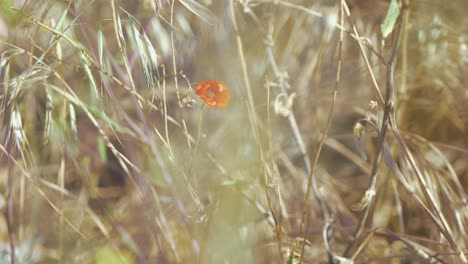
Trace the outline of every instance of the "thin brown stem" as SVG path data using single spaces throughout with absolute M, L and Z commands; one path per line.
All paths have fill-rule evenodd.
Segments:
M 401 37 L 402 29 L 402 21 L 400 16 L 398 19 L 393 41 L 391 47 L 390 55 L 386 64 L 387 69 L 386 86 L 385 92 L 384 111 L 376 149 L 376 155 L 373 161 L 371 172 L 371 180 L 367 191 L 368 195 L 365 208 L 361 215 L 357 228 L 355 229 L 352 242 L 348 246 L 344 254 L 347 257 L 361 235 L 367 222 L 369 214 L 373 206 L 376 189 L 376 184 L 378 176 L 378 170 L 380 162 L 382 156 L 382 152 L 385 141 L 390 116 L 393 111 L 394 101 L 393 103 L 394 85 L 394 74 L 396 61 L 396 57 Z M 401 14 L 403 17 L 405 10 L 403 10 Z
M 310 207 L 310 194 L 312 189 L 314 190 L 314 194 L 320 205 L 322 216 L 327 223 L 331 223 L 331 218 L 330 214 L 327 210 L 327 206 L 323 200 L 317 185 L 316 180 L 315 173 L 322 148 L 324 146 L 333 117 L 335 109 L 336 99 L 341 75 L 342 61 L 343 37 L 344 35 L 343 30 L 340 30 L 340 39 L 338 47 L 338 53 L 335 84 L 333 90 L 332 99 L 325 128 L 319 143 L 318 149 L 316 153 L 308 179 L 307 189 L 304 202 L 304 208 L 301 220 L 300 230 L 299 234 L 302 234 L 305 242 L 310 220 L 308 222 L 306 216 L 307 211 Z M 328 261 L 333 262 L 333 254 L 331 251 L 331 239 L 333 232 L 332 225 L 328 225 L 324 227 L 325 229 L 324 242 L 327 246 L 330 260 Z M 344 26 L 344 6 L 342 1 L 340 7 L 340 15 L 339 19 L 341 28 Z M 305 243 L 302 244 L 302 245 L 299 263 L 302 263 L 305 249 Z M 306 224 L 305 229 L 304 228 L 304 223 Z
M 283 263 L 284 261 L 283 255 L 281 251 L 282 247 L 282 230 L 273 207 L 269 190 L 268 177 L 268 170 L 261 143 L 258 128 L 258 119 L 255 107 L 251 85 L 244 53 L 243 45 L 236 17 L 234 5 L 234 0 L 230 0 L 229 3 L 230 6 L 231 20 L 236 37 L 237 46 L 241 64 L 244 82 L 247 94 L 248 101 L 247 106 L 250 121 L 252 129 L 254 133 L 255 139 L 259 153 L 259 158 L 261 162 L 263 170 L 264 182 L 269 209 L 275 223 L 275 229 L 278 241 L 279 251 Z

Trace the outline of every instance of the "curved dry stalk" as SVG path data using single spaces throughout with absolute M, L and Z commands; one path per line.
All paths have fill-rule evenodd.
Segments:
M 343 30 L 340 30 L 340 37 L 338 49 L 338 53 L 335 84 L 334 85 L 332 99 L 325 128 L 321 138 L 319 144 L 308 178 L 307 189 L 304 202 L 304 207 L 301 219 L 299 234 L 303 235 L 304 241 L 306 236 L 310 221 L 306 220 L 307 211 L 311 206 L 309 205 L 311 188 L 314 188 L 314 194 L 319 203 L 323 218 L 328 223 L 332 221 L 330 214 L 327 210 L 327 206 L 322 198 L 319 190 L 316 185 L 315 180 L 316 180 L 315 173 L 322 148 L 324 146 L 333 117 L 341 74 L 342 60 L 343 36 Z M 325 239 L 324 243 L 326 244 L 330 262 L 333 262 L 335 257 L 331 249 L 331 241 L 333 234 L 333 229 L 331 225 L 326 225 L 324 228 L 325 232 L 324 239 Z M 341 1 L 340 8 L 340 23 L 341 29 L 344 25 L 344 8 L 343 1 Z M 305 247 L 305 242 L 302 245 L 299 263 L 302 263 Z M 305 230 L 304 227 L 304 223 L 306 223 Z
M 282 242 L 282 230 L 273 207 L 269 190 L 268 181 L 268 174 L 267 170 L 266 163 L 260 140 L 258 129 L 258 125 L 257 114 L 255 108 L 252 91 L 249 78 L 247 66 L 245 59 L 243 45 L 236 17 L 234 5 L 234 0 L 230 0 L 229 3 L 231 16 L 231 20 L 236 36 L 236 40 L 243 74 L 243 78 L 247 94 L 248 100 L 247 108 L 252 129 L 254 133 L 255 139 L 259 153 L 259 157 L 262 164 L 263 171 L 264 175 L 264 181 L 266 192 L 267 200 L 270 212 L 273 218 L 275 225 L 276 234 L 278 239 L 278 244 L 280 256 L 283 262 L 284 260 L 283 255 L 281 252 L 283 243 Z
M 402 21 L 400 16 L 397 22 L 397 26 L 391 48 L 390 54 L 388 60 L 385 65 L 387 67 L 386 86 L 385 93 L 384 110 L 381 126 L 378 137 L 376 149 L 376 155 L 373 161 L 371 172 L 371 181 L 366 192 L 365 203 L 365 207 L 360 217 L 358 225 L 355 230 L 353 235 L 353 239 L 344 252 L 344 256 L 348 256 L 351 250 L 361 235 L 361 234 L 368 219 L 369 214 L 374 204 L 374 198 L 376 191 L 377 174 L 381 158 L 390 117 L 393 112 L 394 101 L 393 97 L 394 89 L 394 74 L 396 61 L 396 57 L 402 32 Z M 353 30 L 355 30 L 357 35 L 357 29 L 353 23 Z M 401 15 L 404 15 L 405 10 L 403 10 Z M 347 17 L 351 20 L 350 16 Z M 378 90 L 380 95 L 380 91 Z

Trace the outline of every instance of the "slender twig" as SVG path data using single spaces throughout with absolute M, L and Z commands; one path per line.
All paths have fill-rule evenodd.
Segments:
M 305 241 L 310 221 L 305 220 L 307 211 L 310 207 L 310 193 L 313 187 L 315 197 L 319 202 L 319 203 L 324 220 L 328 223 L 332 222 L 330 214 L 325 208 L 326 204 L 323 200 L 317 185 L 316 180 L 315 173 L 322 148 L 324 146 L 333 117 L 340 79 L 341 75 L 342 59 L 343 35 L 343 30 L 340 31 L 340 39 L 338 47 L 338 54 L 336 70 L 335 84 L 333 90 L 332 99 L 325 128 L 320 140 L 313 163 L 311 170 L 308 177 L 307 189 L 304 202 L 304 209 L 302 215 L 299 234 L 303 235 L 304 241 Z M 333 233 L 333 229 L 331 225 L 324 226 L 326 235 L 323 237 L 326 239 L 325 244 L 328 246 L 329 262 L 333 264 L 333 255 L 331 251 L 331 237 Z M 340 8 L 340 24 L 342 28 L 344 24 L 344 10 L 343 1 L 341 1 Z M 302 245 L 299 263 L 302 263 L 305 247 L 305 242 Z M 306 224 L 305 229 L 304 229 L 304 223 Z
M 373 206 L 373 202 L 376 190 L 377 174 L 380 162 L 382 156 L 382 152 L 385 141 L 390 116 L 393 111 L 394 75 L 397 51 L 401 37 L 402 27 L 401 15 L 398 19 L 389 57 L 386 64 L 387 70 L 385 96 L 384 111 L 376 148 L 376 155 L 373 161 L 370 178 L 372 179 L 366 192 L 368 196 L 364 198 L 367 199 L 364 210 L 361 215 L 358 225 L 355 229 L 352 242 L 348 246 L 344 254 L 345 256 L 349 255 L 350 251 L 354 246 L 361 234 L 367 221 L 370 212 Z M 404 9 L 401 14 L 404 15 Z
M 360 51 L 362 57 L 363 57 L 366 67 L 368 70 L 374 87 L 378 96 L 378 102 L 382 105 L 384 104 L 384 100 L 380 90 L 379 87 L 377 80 L 373 71 L 367 55 L 364 49 L 364 46 L 360 40 L 361 38 L 357 29 L 357 28 L 352 19 L 350 11 L 346 1 L 342 1 L 345 12 L 353 31 L 356 36 L 358 41 L 357 41 Z M 385 65 L 385 60 L 383 62 Z
M 282 252 L 284 236 L 283 235 L 283 229 L 280 225 L 273 207 L 272 208 L 271 195 L 270 190 L 268 184 L 267 174 L 265 174 L 265 180 L 264 178 L 265 184 L 267 197 L 269 208 L 274 221 L 278 242 L 278 248 L 282 262 L 284 262 L 284 258 Z M 273 149 L 271 136 L 272 136 L 271 130 L 270 99 L 270 87 L 268 79 L 266 83 L 267 89 L 267 106 L 268 134 L 268 138 L 270 150 Z M 278 199 L 280 203 L 281 208 L 282 198 L 281 196 L 279 182 L 277 182 L 276 191 Z M 272 155 L 270 155 L 271 160 L 270 162 L 274 167 L 274 163 Z
M 267 55 L 271 66 L 272 66 L 273 72 L 278 81 L 278 84 L 280 88 L 282 93 L 288 95 L 286 87 L 287 85 L 285 81 L 284 75 L 280 71 L 273 53 L 272 26 L 270 26 L 269 32 L 266 38 L 265 43 Z M 299 150 L 303 158 L 307 173 L 309 174 L 311 170 L 310 161 L 307 153 L 305 144 L 299 129 L 294 113 L 292 111 L 288 114 L 287 118 L 294 135 L 295 140 L 298 145 Z

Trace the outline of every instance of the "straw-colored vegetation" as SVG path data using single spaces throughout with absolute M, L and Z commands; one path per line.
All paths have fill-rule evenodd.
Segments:
M 145 0 L 137 1 L 85 0 L 2 0 L 0 4 L 0 203 L 0 263 L 389 263 L 467 263 L 468 225 L 468 47 L 467 0 L 379 0 L 314 1 L 304 0 Z

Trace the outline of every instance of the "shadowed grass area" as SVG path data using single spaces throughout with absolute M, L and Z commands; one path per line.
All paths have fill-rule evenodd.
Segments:
M 2 1 L 0 7 L 0 205 L 4 212 L 0 218 L 0 263 L 414 263 L 467 263 L 468 187 L 468 67 L 466 2 L 459 0 L 447 2 L 415 0 L 387 1 L 192 0 L 104 1 L 37 1 Z

